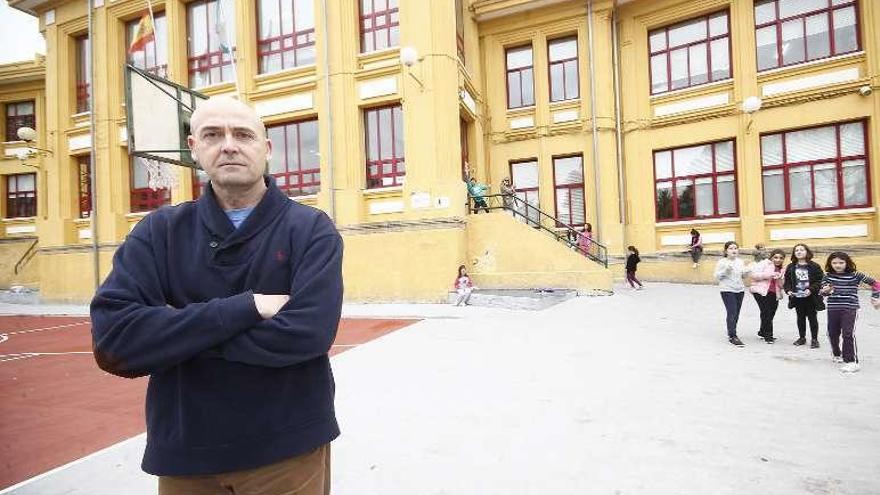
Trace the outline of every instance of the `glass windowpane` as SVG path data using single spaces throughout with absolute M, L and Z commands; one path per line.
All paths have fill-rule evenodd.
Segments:
M 844 198 L 844 206 L 860 206 L 867 205 L 867 182 L 865 160 L 854 160 L 843 163 L 842 171 Z
M 672 151 L 663 151 L 654 153 L 655 169 L 656 179 L 666 179 L 672 177 Z
M 849 7 L 836 10 L 833 13 L 835 54 L 847 53 L 858 49 L 858 41 L 856 25 L 855 7 Z
M 676 177 L 712 173 L 712 145 L 701 145 L 697 146 L 677 149 L 673 151 L 674 161 L 674 172 Z
M 765 70 L 779 66 L 777 44 L 777 39 L 776 35 L 777 31 L 775 26 L 767 26 L 756 31 L 758 70 Z
M 830 208 L 838 206 L 837 174 L 835 164 L 815 165 L 814 170 L 815 208 Z
M 711 42 L 711 69 L 712 67 L 711 81 L 717 81 L 722 80 L 730 77 L 730 65 L 729 42 L 729 38 L 722 38 Z
M 695 197 L 694 184 L 693 180 L 688 179 L 686 180 L 676 180 L 675 183 L 676 193 L 678 197 L 678 217 L 681 218 L 695 217 Z
M 671 87 L 673 90 L 689 86 L 688 67 L 688 52 L 687 47 L 670 52 L 671 76 Z
M 711 178 L 705 178 L 696 180 L 696 216 L 699 217 L 714 216 L 714 188 Z
M 827 13 L 820 13 L 806 18 L 807 59 L 810 60 L 829 56 L 831 51 L 830 44 L 829 21 Z
M 517 48 L 507 50 L 507 69 L 514 69 L 532 66 L 532 47 L 529 46 Z
M 672 189 L 671 182 L 665 182 L 656 184 L 656 197 L 657 217 L 659 220 L 670 219 L 674 219 L 673 212 Z
M 802 18 L 798 18 L 782 23 L 782 35 L 781 33 L 783 65 L 787 65 L 805 61 L 804 44 L 804 24 Z
M 668 32 L 669 43 L 670 47 L 674 47 L 694 42 L 703 39 L 707 38 L 707 23 L 705 19 L 700 19 L 688 22 L 672 28 Z
M 765 2 L 767 3 L 755 4 L 755 22 L 757 26 L 765 23 L 774 21 L 776 18 L 776 7 L 774 2 Z
M 723 176 L 718 178 L 717 186 L 717 192 L 718 196 L 717 200 L 718 204 L 718 215 L 734 214 L 737 212 L 736 203 L 736 194 L 735 187 L 736 183 L 732 175 L 730 176 Z
M 789 169 L 789 190 L 791 206 L 791 210 L 809 209 L 813 207 L 812 202 L 812 182 L 809 166 L 800 166 L 798 167 L 793 167 Z
M 653 53 L 662 50 L 666 49 L 666 34 L 665 30 L 654 31 L 650 36 L 650 51 Z
M 762 165 L 765 166 L 779 165 L 783 163 L 782 140 L 782 134 L 765 135 L 761 139 Z
M 836 157 L 837 151 L 836 135 L 834 126 L 827 126 L 818 128 L 786 133 L 786 153 L 788 163 L 794 163 L 832 158 Z
M 662 53 L 651 57 L 651 67 L 652 93 L 656 93 L 665 91 L 668 89 L 667 68 L 667 53 Z
M 840 125 L 841 156 L 860 156 L 865 154 L 864 125 L 860 122 Z
M 553 62 L 577 57 L 577 46 L 576 39 L 565 39 L 563 40 L 554 40 L 549 43 L 549 48 L 550 62 Z
M 728 18 L 726 13 L 722 13 L 714 16 L 709 19 L 709 35 L 713 37 L 725 34 L 728 32 Z
M 785 202 L 784 179 L 782 170 L 772 170 L 763 172 L 763 189 L 764 209 L 765 213 L 785 210 Z
M 708 70 L 708 59 L 707 46 L 704 42 L 699 44 L 690 46 L 689 62 L 690 76 L 690 84 L 693 85 L 706 83 L 709 79 Z
M 733 145 L 733 141 L 727 141 L 715 144 L 715 152 L 716 172 L 731 171 L 734 169 Z

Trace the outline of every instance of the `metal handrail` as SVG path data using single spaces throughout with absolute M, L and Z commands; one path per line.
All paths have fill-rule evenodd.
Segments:
M 486 195 L 479 198 L 468 196 L 468 205 L 470 213 L 488 212 L 495 210 L 505 210 L 511 212 L 515 218 L 533 227 L 544 231 L 550 234 L 558 241 L 589 259 L 601 264 L 607 269 L 608 263 L 608 251 L 606 246 L 594 239 L 590 241 L 586 248 L 579 245 L 578 241 L 581 231 L 544 212 L 524 199 L 515 195 L 494 194 L 496 195 Z
M 14 274 L 17 275 L 19 274 L 36 253 L 36 247 L 38 243 L 38 239 L 33 241 L 25 252 L 15 265 L 14 270 Z

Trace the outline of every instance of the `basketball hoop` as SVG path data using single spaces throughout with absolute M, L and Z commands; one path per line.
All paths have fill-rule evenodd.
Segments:
M 148 187 L 153 190 L 166 189 L 170 189 L 176 187 L 178 183 L 178 179 L 176 173 L 169 164 L 153 159 L 142 159 L 147 172 L 148 182 Z

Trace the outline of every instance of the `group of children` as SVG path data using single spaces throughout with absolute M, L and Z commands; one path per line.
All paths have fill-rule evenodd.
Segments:
M 750 280 L 748 289 L 753 295 L 759 308 L 761 324 L 758 334 L 768 344 L 774 343 L 773 322 L 779 303 L 784 296 L 788 296 L 788 308 L 796 311 L 799 337 L 792 343 L 796 346 L 806 345 L 806 329 L 809 322 L 811 348 L 819 348 L 817 312 L 828 310 L 828 335 L 831 345 L 834 363 L 842 363 L 841 372 L 856 372 L 859 368 L 854 326 L 859 307 L 858 290 L 862 284 L 873 289 L 871 303 L 875 308 L 880 308 L 880 284 L 869 276 L 857 271 L 855 263 L 847 253 L 836 251 L 828 256 L 824 269 L 813 260 L 813 253 L 806 244 L 800 243 L 793 246 L 789 264 L 783 268 L 786 253 L 780 249 L 773 249 L 769 254 L 769 258 L 747 264 L 739 256 L 739 246 L 734 240 L 724 244 L 724 255 L 716 264 L 714 275 L 718 282 L 727 315 L 726 322 L 729 343 L 740 347 L 744 345 L 737 335 L 737 324 L 746 289 L 745 278 Z
M 859 308 L 858 289 L 863 285 L 872 288 L 871 303 L 875 309 L 880 309 L 880 282 L 857 270 L 855 262 L 846 252 L 836 251 L 828 256 L 824 269 L 813 260 L 813 251 L 805 244 L 799 243 L 792 248 L 789 265 L 784 266 L 786 253 L 778 248 L 766 253 L 762 244 L 756 246 L 755 262 L 747 264 L 739 255 L 739 245 L 734 241 L 727 241 L 724 246 L 723 256 L 716 265 L 714 275 L 719 285 L 721 296 L 726 312 L 726 326 L 729 343 L 739 347 L 745 346 L 737 334 L 737 325 L 746 290 L 752 294 L 759 308 L 760 324 L 758 334 L 768 345 L 775 342 L 773 322 L 780 301 L 788 295 L 788 308 L 795 310 L 799 337 L 792 344 L 796 346 L 807 345 L 806 332 L 809 323 L 811 349 L 819 348 L 817 312 L 828 310 L 827 332 L 832 348 L 833 362 L 841 364 L 840 370 L 844 372 L 857 372 L 859 368 L 854 327 Z M 641 262 L 638 249 L 630 244 L 625 266 L 627 283 L 636 291 L 645 287 L 636 277 L 637 265 Z M 458 270 L 454 286 L 458 295 L 457 305 L 468 304 L 473 288 L 473 284 L 463 264 Z

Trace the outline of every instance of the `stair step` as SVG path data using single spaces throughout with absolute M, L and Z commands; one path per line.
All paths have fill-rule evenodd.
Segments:
M 542 310 L 577 296 L 578 292 L 573 289 L 476 289 L 471 295 L 469 304 L 475 306 L 527 310 Z M 458 294 L 453 291 L 448 294 L 448 302 L 453 305 L 458 299 Z

